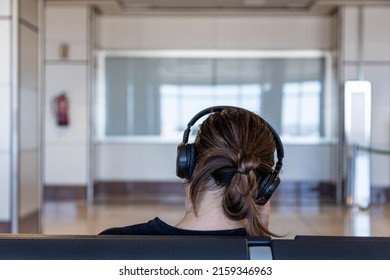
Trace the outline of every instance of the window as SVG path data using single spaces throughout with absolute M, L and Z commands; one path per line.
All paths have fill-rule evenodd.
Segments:
M 100 93 L 97 105 L 98 130 L 100 138 L 115 137 L 142 136 L 147 135 L 176 140 L 186 127 L 190 119 L 199 111 L 209 106 L 218 105 L 229 105 L 242 107 L 257 113 L 266 119 L 284 137 L 306 138 L 323 137 L 324 118 L 325 110 L 323 105 L 325 96 L 325 58 L 323 54 L 293 57 L 278 55 L 274 57 L 246 56 L 186 57 L 137 55 L 119 55 L 114 53 L 102 55 L 102 70 Z M 196 132 L 196 126 L 192 129 Z
M 302 136 L 319 138 L 321 132 L 320 125 L 321 121 L 320 117 L 321 107 L 321 83 L 318 81 L 306 81 L 302 82 L 295 82 L 285 83 L 283 87 L 282 108 L 282 134 L 287 137 Z
M 160 86 L 161 114 L 161 130 L 160 134 L 164 137 L 176 136 L 178 132 L 181 132 L 185 130 L 190 119 L 198 112 L 207 107 L 219 104 L 243 107 L 249 110 L 259 112 L 261 96 L 261 86 L 254 84 L 234 85 L 184 85 L 166 84 Z M 196 133 L 195 127 L 192 132 Z

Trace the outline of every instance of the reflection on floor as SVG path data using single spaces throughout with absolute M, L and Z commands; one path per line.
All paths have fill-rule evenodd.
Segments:
M 169 200 L 136 199 L 132 200 L 124 200 L 97 202 L 90 204 L 83 202 L 48 202 L 44 204 L 43 223 L 43 234 L 96 234 L 108 227 L 121 226 L 144 222 L 157 216 L 173 226 L 178 222 L 184 212 L 184 203 L 179 203 L 177 199 Z M 285 235 L 285 238 L 293 238 L 297 235 L 324 235 L 347 236 L 390 236 L 390 204 L 373 205 L 366 210 L 353 209 L 332 204 L 317 204 L 313 203 L 301 204 L 284 203 L 280 200 L 273 203 L 270 226 L 271 230 L 277 233 Z

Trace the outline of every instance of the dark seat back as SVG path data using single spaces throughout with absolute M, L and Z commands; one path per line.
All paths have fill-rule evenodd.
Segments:
M 235 260 L 250 259 L 249 246 L 268 246 L 270 249 L 270 239 L 264 238 L 226 237 L 214 237 L 192 236 L 188 237 L 178 236 L 94 236 L 72 235 L 0 235 L 0 259 L 17 260 L 27 259 L 30 260 L 40 259 L 49 260 L 104 260 L 109 259 L 124 260 L 162 260 L 166 259 L 173 260 L 179 259 L 184 260 L 206 259 L 215 260 L 227 260 L 231 259 Z M 268 258 L 271 258 L 269 248 L 269 254 Z
M 194 236 L 105 236 L 99 235 L 95 236 L 83 235 L 24 235 L 0 234 L 0 260 L 132 260 L 225 260 L 266 259 L 286 260 L 290 259 L 301 260 L 351 260 L 390 259 L 390 238 L 384 237 L 343 237 L 321 236 L 298 236 L 294 239 L 279 239 L 244 237 L 216 237 Z
M 274 259 L 283 260 L 366 260 L 377 260 L 390 259 L 390 238 L 386 237 L 358 237 L 336 236 L 298 236 L 292 240 L 272 240 L 272 253 Z

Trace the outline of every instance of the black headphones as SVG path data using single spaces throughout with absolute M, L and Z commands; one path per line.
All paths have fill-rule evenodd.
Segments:
M 184 132 L 182 141 L 178 146 L 176 164 L 176 173 L 179 178 L 190 179 L 196 162 L 196 148 L 194 143 L 188 143 L 188 140 L 191 128 L 200 118 L 208 114 L 221 111 L 224 109 L 239 109 L 244 110 L 244 109 L 232 106 L 214 106 L 205 109 L 196 114 L 189 122 L 185 131 Z M 277 159 L 274 170 L 272 172 L 259 182 L 259 196 L 260 204 L 265 204 L 273 194 L 280 182 L 279 174 L 283 165 L 284 149 L 280 137 L 271 125 L 264 120 L 273 135 L 276 147 Z

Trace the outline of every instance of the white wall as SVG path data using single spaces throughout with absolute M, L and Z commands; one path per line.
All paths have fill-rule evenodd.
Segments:
M 364 74 L 364 78 L 372 83 L 372 110 L 371 131 L 372 129 L 371 143 L 374 148 L 390 151 L 390 35 L 389 29 L 390 23 L 390 7 L 386 6 L 384 7 L 365 7 L 362 14 L 363 22 L 363 28 L 362 63 Z M 344 46 L 342 51 L 344 59 L 343 64 L 344 80 L 355 80 L 359 79 L 359 34 L 358 30 L 359 12 L 358 7 L 346 7 L 342 12 L 343 40 L 342 45 Z M 372 185 L 377 186 L 390 186 L 390 157 L 378 154 L 372 154 L 371 161 Z
M 10 220 L 10 188 L 11 184 L 10 177 L 10 128 L 11 120 L 10 116 L 11 112 L 11 51 L 11 35 L 10 31 L 11 23 L 10 17 L 11 11 L 10 1 L 0 1 L 0 36 L 1 40 L 0 49 L 0 126 L 0 205 L 0 222 Z
M 32 0 L 29 1 L 21 0 L 19 9 L 20 13 L 19 28 L 19 109 L 19 192 L 19 215 L 22 217 L 35 212 L 40 208 L 41 199 L 40 176 L 40 143 L 39 104 L 40 100 L 39 81 L 39 43 L 38 0 Z
M 39 0 L 17 0 L 13 1 L 0 1 L 0 35 L 1 39 L 0 50 L 0 152 L 0 222 L 12 223 L 12 230 L 16 232 L 19 228 L 19 222 L 28 215 L 37 213 L 40 209 L 41 195 L 40 185 L 39 136 L 39 81 L 38 42 L 39 38 L 38 17 Z
M 44 159 L 44 185 L 72 185 L 83 186 L 87 185 L 88 164 L 87 160 L 88 156 L 89 103 L 88 99 L 89 83 L 88 69 L 90 61 L 89 56 L 89 11 L 88 7 L 48 6 L 45 10 L 45 98 L 44 108 L 45 112 Z M 69 98 L 70 106 L 70 125 L 66 127 L 60 127 L 56 125 L 53 107 L 53 100 L 60 92 L 65 92 Z M 63 59 L 60 55 L 60 46 L 63 42 L 69 46 L 69 58 Z
M 224 49 L 237 50 L 333 50 L 336 45 L 335 22 L 333 17 L 297 16 L 227 16 L 213 16 L 194 17 L 193 16 L 141 16 L 123 17 L 101 16 L 97 17 L 97 38 L 96 45 L 98 50 L 151 50 L 184 49 L 199 50 L 206 49 L 220 50 Z M 88 12 L 82 7 L 52 7 L 48 6 L 46 10 L 48 24 L 46 47 L 46 70 L 48 77 L 46 84 L 45 184 L 57 185 L 70 184 L 85 184 L 87 179 L 88 149 L 86 130 L 90 129 L 87 116 L 89 108 L 88 99 L 84 92 L 87 87 L 84 80 L 87 70 L 84 60 L 88 60 L 87 52 Z M 133 142 L 134 143 L 97 143 L 96 180 L 102 180 L 171 180 L 175 179 L 174 162 L 177 143 L 149 144 Z M 373 102 L 374 109 L 373 144 L 385 148 L 389 148 L 389 71 L 388 67 L 389 55 L 389 36 L 387 28 L 389 19 L 389 7 L 365 7 L 364 12 L 367 19 L 365 23 L 365 46 L 364 50 L 366 77 L 372 80 L 374 93 Z M 335 144 L 305 145 L 285 143 L 286 154 L 284 176 L 284 180 L 336 180 L 336 153 Z M 345 60 L 343 67 L 346 79 L 356 78 L 357 57 L 356 36 L 356 12 L 354 6 L 342 9 L 341 19 Z M 71 98 L 74 102 L 72 115 L 78 115 L 78 123 L 66 129 L 60 129 L 53 124 L 48 102 L 53 95 L 64 88 L 72 94 Z M 373 185 L 389 186 L 389 159 L 373 155 Z M 58 44 L 63 41 L 70 43 L 71 57 L 67 63 L 58 59 Z M 332 106 L 338 105 L 334 100 Z M 72 20 L 69 24 L 70 13 Z
M 98 21 L 98 35 L 97 49 L 133 49 L 137 50 L 150 49 L 231 49 L 238 50 L 242 49 L 269 50 L 303 50 L 309 49 L 328 50 L 332 47 L 332 18 L 328 16 L 324 17 L 274 16 L 193 16 L 157 16 L 111 17 L 101 16 Z
M 320 17 L 274 16 L 223 16 L 213 17 L 209 16 L 197 17 L 186 16 L 124 17 L 107 17 L 103 16 L 98 18 L 97 47 L 101 50 L 162 50 L 166 49 L 215 50 L 331 50 L 336 43 L 332 41 L 333 35 L 333 18 L 329 16 Z M 175 164 L 177 144 L 181 139 L 177 143 L 147 144 L 134 141 L 130 143 L 99 143 L 96 147 L 96 180 L 177 180 L 175 173 Z M 285 161 L 282 180 L 301 181 L 305 180 L 309 181 L 314 180 L 334 181 L 336 176 L 335 163 L 335 145 L 329 142 L 317 145 L 285 144 Z
M 176 161 L 176 157 L 177 145 L 173 143 L 155 143 L 147 141 L 129 143 L 99 143 L 96 147 L 96 158 L 97 162 L 96 167 L 96 179 L 104 181 L 113 181 L 117 180 L 122 181 L 168 181 L 177 180 L 175 167 Z
M 44 185 L 86 185 L 88 180 L 88 129 L 91 129 L 88 119 L 89 104 L 88 99 L 88 26 L 88 8 L 80 7 L 47 5 L 45 12 L 46 20 L 45 45 L 46 49 L 45 78 L 45 159 Z M 242 49 L 267 50 L 271 49 L 318 50 L 330 50 L 334 44 L 332 40 L 332 17 L 326 17 L 217 17 L 151 16 L 131 17 L 108 17 L 102 16 L 97 19 L 97 40 L 96 45 L 98 50 L 115 49 L 151 50 L 156 49 Z M 99 143 L 96 147 L 96 180 L 175 180 L 175 158 L 177 143 L 134 143 Z M 55 125 L 51 107 L 52 98 L 63 90 L 68 93 L 71 103 L 71 125 L 65 129 Z M 328 164 L 325 168 L 319 164 L 317 168 L 310 166 L 315 172 L 307 173 L 296 169 L 286 168 L 285 176 L 292 180 L 298 178 L 316 179 L 321 178 L 325 180 L 334 177 L 333 164 Z M 70 57 L 66 60 L 59 58 L 59 45 L 64 42 L 69 45 Z M 326 144 L 324 149 L 319 148 L 318 153 L 327 155 L 325 158 L 332 162 L 333 148 Z M 294 153 L 301 149 L 300 145 L 293 145 L 285 149 Z M 287 158 L 286 167 L 292 160 Z M 308 149 L 318 149 L 316 145 Z

